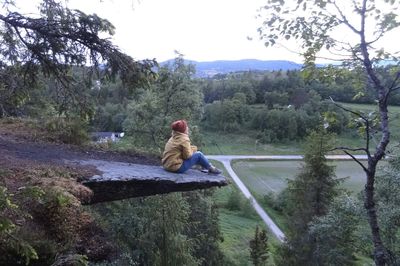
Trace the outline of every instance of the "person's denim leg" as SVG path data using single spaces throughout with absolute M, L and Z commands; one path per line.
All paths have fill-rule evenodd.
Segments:
M 209 162 L 202 152 L 198 151 L 194 153 L 193 154 L 190 158 L 189 158 L 185 160 L 184 161 L 182 165 L 178 170 L 177 172 L 179 173 L 183 173 L 190 169 L 192 166 L 198 164 L 202 166 L 203 168 L 208 169 L 209 169 L 211 165 L 210 164 Z

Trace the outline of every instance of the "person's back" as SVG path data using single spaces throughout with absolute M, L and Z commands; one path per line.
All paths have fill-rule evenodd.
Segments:
M 182 164 L 184 159 L 188 159 L 192 156 L 192 152 L 190 148 L 190 140 L 188 135 L 177 131 L 173 131 L 171 137 L 166 144 L 165 147 L 162 160 L 162 165 L 166 170 L 175 172 L 180 168 Z M 189 149 L 186 147 L 189 146 Z
M 171 128 L 173 129 L 171 138 L 168 141 L 165 146 L 162 159 L 162 164 L 164 168 L 168 171 L 180 173 L 184 173 L 194 165 L 199 164 L 211 174 L 219 174 L 222 172 L 220 170 L 210 164 L 205 156 L 201 152 L 197 151 L 197 147 L 191 145 L 188 133 L 188 128 L 186 120 L 179 120 L 172 123 Z

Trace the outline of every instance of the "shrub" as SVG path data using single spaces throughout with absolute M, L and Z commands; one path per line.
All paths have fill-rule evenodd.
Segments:
M 252 205 L 252 200 L 250 199 L 246 199 L 241 202 L 241 211 L 243 215 L 243 216 L 248 217 L 255 217 L 256 215 L 256 213 Z
M 14 203 L 15 195 L 8 192 L 6 187 L 0 186 L 0 255 L 0 265 L 11 265 L 28 264 L 32 260 L 38 259 L 38 255 L 36 251 L 28 241 L 19 235 L 20 227 L 17 222 L 25 221 L 31 217 L 30 214 L 20 209 L 20 206 Z
M 66 143 L 72 144 L 81 145 L 88 141 L 89 137 L 87 131 L 87 123 L 78 118 L 54 118 L 46 122 L 45 127 L 48 132 L 53 135 L 52 140 L 59 141 Z
M 279 212 L 283 212 L 285 210 L 287 202 L 287 191 L 286 189 L 284 190 L 278 194 L 276 194 L 272 192 L 269 193 L 264 195 L 264 202 L 269 206 L 275 210 Z
M 236 189 L 232 189 L 227 202 L 226 204 L 226 208 L 232 211 L 242 210 L 241 209 L 241 196 L 237 190 Z

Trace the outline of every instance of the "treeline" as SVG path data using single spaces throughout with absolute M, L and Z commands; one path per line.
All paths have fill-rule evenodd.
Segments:
M 71 83 L 66 90 L 55 77 L 51 78 L 39 75 L 35 86 L 28 88 L 22 85 L 24 79 L 13 74 L 12 68 L 2 69 L 3 83 L 14 88 L 1 95 L 0 115 L 26 116 L 43 118 L 45 126 L 64 138 L 66 142 L 84 139 L 85 131 L 125 131 L 135 139 L 135 147 L 153 147 L 154 152 L 159 152 L 170 133 L 169 125 L 172 120 L 183 118 L 189 120 L 192 127 L 192 138 L 201 142 L 200 128 L 220 132 L 251 132 L 257 140 L 263 143 L 301 139 L 323 122 L 330 132 L 341 134 L 353 120 L 350 114 L 337 106 L 332 102 L 361 103 L 373 103 L 372 88 L 360 84 L 366 84 L 364 75 L 356 69 L 351 70 L 331 67 L 319 70 L 311 77 L 304 71 L 245 72 L 219 75 L 206 79 L 194 79 L 194 65 L 184 65 L 184 58 L 177 58 L 173 62 L 157 69 L 157 78 L 133 89 L 126 87 L 119 77 L 112 79 L 102 78 L 88 81 L 89 70 L 84 68 L 72 68 L 70 72 Z M 390 99 L 390 104 L 400 104 L 400 94 L 394 94 Z M 391 66 L 381 67 L 379 74 L 383 76 L 390 74 Z
M 329 131 L 338 134 L 343 133 L 354 120 L 349 113 L 337 106 L 333 102 L 358 103 L 374 103 L 371 87 L 362 87 L 365 77 L 356 70 L 326 68 L 311 78 L 300 71 L 247 72 L 219 75 L 206 79 L 193 79 L 194 65 L 184 65 L 183 58 L 177 58 L 174 62 L 159 69 L 157 80 L 146 89 L 140 90 L 133 96 L 129 96 L 121 84 L 109 83 L 101 84 L 97 92 L 99 101 L 91 125 L 97 130 L 126 131 L 142 145 L 150 142 L 161 150 L 165 140 L 169 134 L 169 123 L 175 119 L 184 118 L 191 121 L 193 138 L 200 141 L 201 129 L 220 132 L 243 132 L 250 131 L 262 143 L 302 139 L 312 130 L 322 124 L 326 125 Z M 400 99 L 399 94 L 391 98 L 391 104 L 398 104 Z M 382 75 L 390 71 L 390 67 L 381 68 Z
M 302 71 L 250 72 L 216 76 L 204 82 L 203 87 L 205 106 L 202 124 L 208 130 L 227 132 L 233 132 L 243 130 L 252 130 L 257 132 L 256 137 L 261 142 L 271 142 L 301 139 L 323 122 L 327 125 L 329 131 L 339 134 L 347 129 L 352 117 L 332 102 L 359 103 L 374 103 L 374 96 L 371 88 L 361 86 L 364 76 L 355 70 L 333 69 L 328 67 L 312 77 L 306 77 Z M 397 105 L 400 99 L 398 94 L 390 99 L 390 104 Z M 381 68 L 382 76 L 389 72 L 390 68 Z

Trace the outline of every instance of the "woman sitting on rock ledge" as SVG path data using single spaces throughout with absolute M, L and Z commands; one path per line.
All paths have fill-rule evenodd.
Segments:
M 186 120 L 177 120 L 171 124 L 172 131 L 172 135 L 166 144 L 165 147 L 162 159 L 162 164 L 164 168 L 168 171 L 179 173 L 183 173 L 195 165 L 199 165 L 205 169 L 211 174 L 221 174 L 221 170 L 211 165 L 207 159 L 202 152 L 198 151 L 196 146 L 191 145 L 189 137 L 189 129 Z

